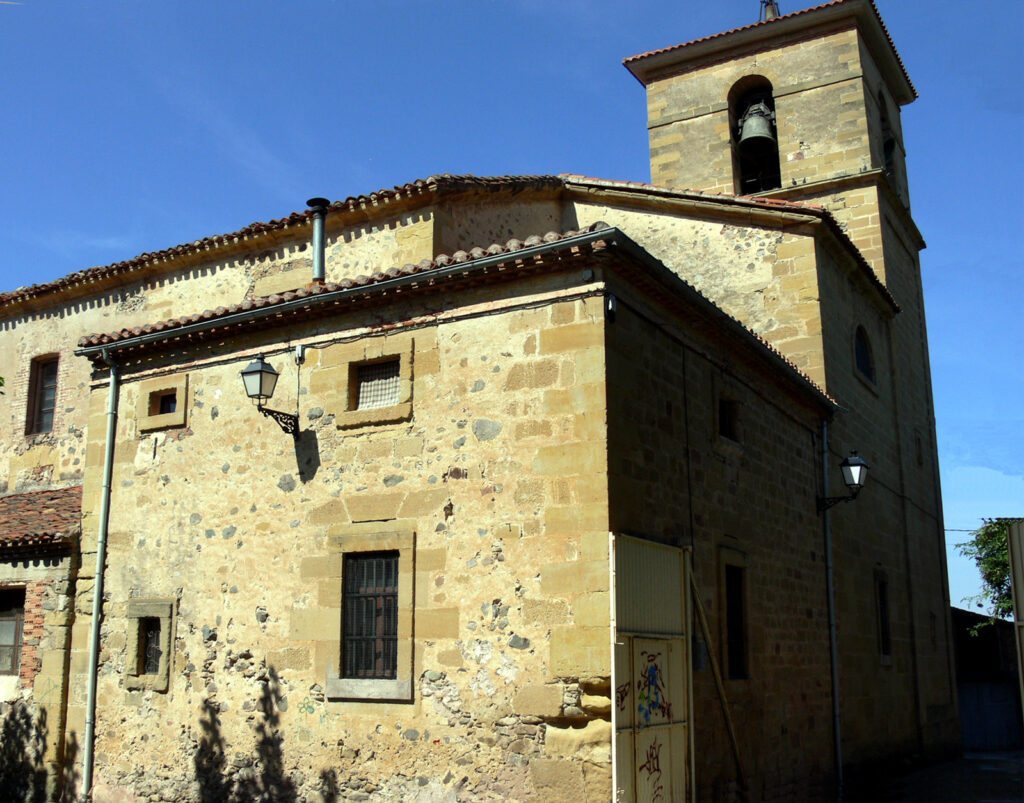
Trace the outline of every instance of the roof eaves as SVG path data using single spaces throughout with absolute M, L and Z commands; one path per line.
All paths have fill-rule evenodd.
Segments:
M 868 282 L 892 311 L 898 313 L 901 309 L 898 303 L 853 241 L 828 209 L 819 205 L 776 198 L 749 196 L 739 196 L 682 189 L 640 183 L 599 179 L 564 173 L 562 177 L 570 189 L 573 185 L 583 187 L 641 194 L 647 196 L 712 203 L 732 207 L 763 211 L 786 212 L 812 216 L 823 223 L 856 263 Z
M 146 252 L 127 260 L 77 271 L 49 282 L 23 287 L 0 294 L 0 308 L 66 292 L 127 274 L 138 272 L 162 262 L 171 262 L 205 252 L 217 252 L 252 239 L 310 225 L 313 212 L 306 210 L 265 222 L 256 222 L 231 233 L 210 236 L 154 252 Z M 540 175 L 479 177 L 470 175 L 437 174 L 401 185 L 332 202 L 327 213 L 355 213 L 408 200 L 471 190 L 492 190 L 558 189 L 562 181 L 554 175 Z
M 433 286 L 444 274 L 463 275 L 472 270 L 486 270 L 488 265 L 499 267 L 510 262 L 529 263 L 560 252 L 595 253 L 618 249 L 656 275 L 660 282 L 669 286 L 740 335 L 795 378 L 831 409 L 836 408 L 836 402 L 805 373 L 766 340 L 720 308 L 618 229 L 599 222 L 583 230 L 532 236 L 523 241 L 514 238 L 506 243 L 456 252 L 450 256 L 442 254 L 435 259 L 341 282 L 318 285 L 226 308 L 222 307 L 185 319 L 176 319 L 129 330 L 91 335 L 81 339 L 76 354 L 99 360 L 107 349 L 130 349 L 175 338 L 187 333 L 207 331 L 232 324 L 231 317 L 242 319 L 257 314 L 278 320 L 285 311 L 329 303 L 333 299 L 353 292 L 378 290 L 390 283 L 415 281 L 421 286 Z
M 804 23 L 808 15 L 819 15 L 837 10 L 843 12 L 842 6 L 869 6 L 877 22 L 907 85 L 912 99 L 918 97 L 905 66 L 892 38 L 873 0 L 833 0 L 825 3 L 779 16 L 685 42 L 635 55 L 623 60 L 623 64 L 640 83 L 646 84 L 645 78 L 658 63 L 686 48 L 693 50 L 716 49 L 728 38 L 735 40 L 755 40 L 764 35 L 770 35 Z

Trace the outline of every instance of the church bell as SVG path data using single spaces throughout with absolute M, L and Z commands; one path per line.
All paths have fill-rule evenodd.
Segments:
M 774 113 L 762 99 L 749 104 L 740 121 L 739 128 L 738 145 L 741 151 L 757 151 L 776 144 L 776 140 L 774 132 Z

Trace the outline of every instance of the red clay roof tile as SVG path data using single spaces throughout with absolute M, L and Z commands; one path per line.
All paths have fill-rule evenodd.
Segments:
M 212 311 L 208 310 L 190 321 L 212 321 L 251 308 L 283 304 L 290 300 L 352 288 L 368 287 L 397 275 L 407 276 L 417 273 L 427 273 L 456 263 L 461 264 L 504 254 L 513 254 L 521 249 L 546 243 L 553 244 L 575 237 L 581 233 L 607 231 L 610 237 L 629 237 L 599 221 L 581 231 L 571 230 L 560 233 L 550 231 L 543 235 L 531 235 L 524 240 L 512 239 L 503 244 L 494 243 L 489 246 L 456 251 L 453 255 L 440 254 L 433 261 L 423 260 L 417 265 L 408 264 L 401 268 L 378 273 L 371 277 L 364 276 L 316 285 L 279 295 L 274 295 Z M 763 337 L 723 310 L 698 290 L 648 254 L 648 259 L 682 288 L 718 317 L 727 320 L 731 326 L 756 342 L 757 346 L 777 361 L 782 363 L 818 396 L 834 406 L 835 400 L 791 360 Z M 79 339 L 79 347 L 91 347 L 112 344 L 132 337 L 134 330 L 124 330 L 93 334 Z M 186 319 L 164 321 L 162 327 L 152 327 L 169 330 L 168 338 L 174 337 L 173 330 L 186 324 Z M 589 242 L 591 252 L 605 251 L 608 246 L 604 239 Z M 567 248 L 580 248 L 579 244 L 568 244 Z
M 622 63 L 628 66 L 650 57 L 674 51 L 701 43 L 718 39 L 740 32 L 771 25 L 818 11 L 825 8 L 838 6 L 853 0 L 832 0 L 828 2 L 794 12 L 714 34 L 676 45 L 650 51 L 624 59 Z M 892 38 L 878 10 L 874 0 L 870 0 L 870 5 L 892 50 L 897 62 L 915 97 L 917 93 L 910 80 L 909 75 Z
M 0 497 L 0 554 L 8 552 L 51 548 L 66 545 L 80 530 L 82 486 L 31 492 Z

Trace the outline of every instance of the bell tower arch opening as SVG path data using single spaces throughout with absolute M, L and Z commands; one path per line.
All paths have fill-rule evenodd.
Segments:
M 734 188 L 737 195 L 746 195 L 781 188 L 781 176 L 774 97 L 772 83 L 763 76 L 753 75 L 742 78 L 733 85 L 729 92 L 728 103 L 732 136 Z

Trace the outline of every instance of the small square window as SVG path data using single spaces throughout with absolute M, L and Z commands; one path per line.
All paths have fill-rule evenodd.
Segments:
M 146 379 L 140 385 L 136 413 L 140 432 L 177 427 L 184 427 L 186 423 L 188 374 L 177 374 L 171 376 Z
M 176 391 L 170 391 L 151 395 L 150 403 L 151 411 L 151 415 L 164 415 L 174 413 L 177 408 L 177 396 Z
M 363 363 L 354 366 L 356 375 L 354 385 L 355 396 L 353 409 L 359 410 L 379 408 L 398 404 L 400 400 L 400 362 L 397 358 L 381 362 Z
M 0 592 L 0 675 L 18 675 L 20 671 L 20 651 L 24 614 L 25 594 L 24 590 Z
M 26 434 L 48 433 L 52 431 L 56 405 L 58 370 L 58 356 L 48 356 L 34 359 L 31 364 Z

